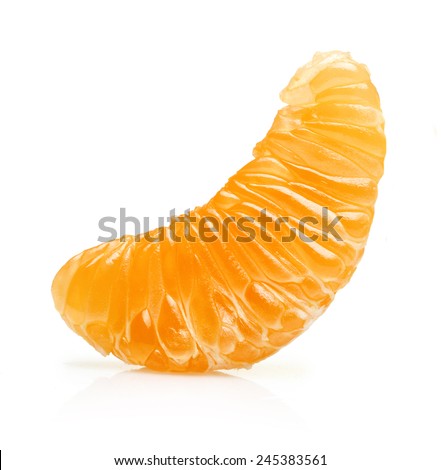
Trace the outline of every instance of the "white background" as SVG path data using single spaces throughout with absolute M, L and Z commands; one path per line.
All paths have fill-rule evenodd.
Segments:
M 1 159 L 0 438 L 4 469 L 111 469 L 116 456 L 182 455 L 254 456 L 258 454 L 327 454 L 328 469 L 440 469 L 440 330 L 440 195 L 441 119 L 440 26 L 435 2 L 407 2 L 157 1 L 4 1 L 0 5 L 0 155 Z M 357 60 L 368 64 L 381 97 L 387 125 L 388 153 L 371 235 L 364 257 L 354 277 L 321 319 L 303 336 L 271 358 L 248 370 L 199 376 L 142 373 L 111 358 L 103 358 L 66 327 L 53 307 L 49 286 L 58 268 L 72 255 L 97 243 L 98 219 L 126 207 L 129 215 L 155 217 L 206 202 L 251 156 L 252 147 L 266 133 L 280 104 L 278 94 L 298 67 L 310 59 L 316 50 L 349 50 Z

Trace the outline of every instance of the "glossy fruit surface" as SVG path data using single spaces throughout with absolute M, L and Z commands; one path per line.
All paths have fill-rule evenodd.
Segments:
M 272 354 L 303 332 L 327 308 L 337 291 L 348 282 L 363 253 L 373 216 L 378 182 L 382 175 L 385 152 L 384 123 L 377 92 L 365 66 L 354 61 L 348 53 L 336 52 L 316 54 L 311 62 L 298 71 L 280 96 L 287 105 L 279 111 L 268 134 L 254 149 L 254 159 L 237 172 L 207 204 L 192 211 L 184 223 L 183 217 L 166 229 L 152 231 L 145 237 L 116 240 L 87 250 L 68 261 L 55 276 L 52 289 L 56 308 L 70 327 L 103 354 L 112 353 L 124 361 L 163 371 L 200 371 L 246 367 Z

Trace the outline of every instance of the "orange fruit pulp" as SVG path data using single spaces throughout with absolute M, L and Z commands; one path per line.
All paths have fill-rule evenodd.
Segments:
M 102 244 L 78 254 L 64 265 L 54 279 L 52 290 L 55 306 L 70 327 L 104 355 L 111 353 L 126 362 L 162 371 L 201 371 L 246 367 L 273 354 L 308 328 L 325 310 L 338 290 L 348 282 L 363 254 L 374 212 L 378 181 L 382 175 L 385 152 L 384 122 L 377 93 L 366 67 L 354 61 L 347 52 L 316 53 L 311 62 L 298 70 L 281 94 L 286 106 L 280 109 L 268 134 L 254 149 L 254 159 L 240 169 L 208 203 L 187 215 L 194 222 L 155 230 L 138 239 L 132 236 Z M 215 236 L 214 228 L 222 229 L 229 218 L 228 237 Z M 259 217 L 267 217 L 265 231 Z M 329 222 L 324 215 L 335 223 L 327 233 Z M 246 239 L 254 228 L 255 238 Z

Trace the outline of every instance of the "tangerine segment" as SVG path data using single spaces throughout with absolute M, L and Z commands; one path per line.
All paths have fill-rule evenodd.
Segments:
M 377 92 L 364 65 L 357 63 L 346 52 L 317 53 L 311 62 L 298 71 L 280 95 L 286 106 L 279 111 L 267 135 L 254 149 L 255 159 L 239 170 L 205 206 L 197 208 L 188 215 L 192 222 L 150 232 L 138 241 L 133 237 L 113 241 L 87 250 L 68 261 L 55 276 L 52 289 L 55 306 L 69 326 L 103 354 L 111 353 L 126 362 L 164 371 L 201 371 L 246 367 L 274 353 L 304 331 L 329 305 L 337 291 L 348 282 L 362 255 L 373 217 L 378 182 L 382 175 L 385 150 L 384 123 Z M 227 238 L 218 234 L 227 225 Z M 164 238 L 158 242 L 153 241 L 161 232 Z M 330 231 L 328 218 L 336 221 Z M 208 225 L 202 234 L 198 224 Z M 266 222 L 259 218 L 264 210 Z

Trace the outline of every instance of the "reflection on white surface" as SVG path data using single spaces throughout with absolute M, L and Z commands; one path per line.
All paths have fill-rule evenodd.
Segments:
M 150 426 L 165 426 L 172 419 L 182 425 L 197 420 L 201 426 L 245 421 L 247 426 L 260 425 L 275 427 L 303 428 L 303 423 L 288 404 L 257 383 L 230 374 L 217 372 L 209 374 L 174 374 L 154 373 L 144 369 L 120 372 L 109 378 L 101 378 L 94 381 L 90 386 L 73 397 L 61 408 L 60 416 L 64 420 L 91 420 L 102 423 L 108 420 L 130 423 L 134 417 L 146 420 Z

